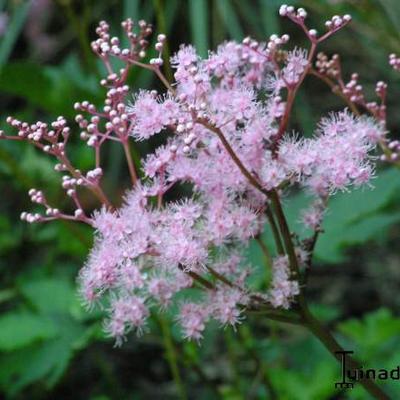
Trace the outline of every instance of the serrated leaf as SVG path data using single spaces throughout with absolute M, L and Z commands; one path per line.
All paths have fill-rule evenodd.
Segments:
M 357 344 L 365 347 L 371 349 L 383 344 L 393 337 L 399 337 L 400 333 L 400 319 L 393 316 L 390 310 L 383 308 L 368 314 L 362 320 L 355 319 L 351 319 L 342 323 L 338 327 L 339 331 L 356 342 Z
M 59 380 L 66 370 L 76 350 L 81 349 L 92 338 L 93 328 L 86 329 L 84 325 L 67 316 L 61 316 L 57 318 L 57 325 L 62 327 L 59 336 L 27 347 L 22 348 L 9 354 L 3 354 L 0 358 L 0 385 L 11 396 L 16 394 L 28 385 L 38 381 L 43 381 L 47 389 L 52 388 Z

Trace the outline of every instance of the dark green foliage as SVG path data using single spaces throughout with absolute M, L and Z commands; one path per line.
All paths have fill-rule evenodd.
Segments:
M 151 333 L 141 338 L 132 337 L 118 350 L 101 332 L 100 313 L 87 313 L 80 304 L 74 280 L 92 242 L 90 229 L 65 223 L 29 227 L 18 220 L 18 213 L 31 208 L 26 191 L 31 187 L 45 187 L 52 201 L 68 209 L 71 205 L 64 202 L 52 162 L 34 150 L 18 143 L 0 143 L 0 397 L 23 399 L 88 399 L 92 400 L 147 399 L 177 399 L 178 395 L 166 358 L 161 320 L 151 320 Z M 0 6 L 9 13 L 9 28 L 0 42 L 0 84 L 2 120 L 9 114 L 30 120 L 50 121 L 58 115 L 73 117 L 73 102 L 86 99 L 100 105 L 104 92 L 97 83 L 103 71 L 90 52 L 89 40 L 99 19 L 108 19 L 115 34 L 120 33 L 119 22 L 123 17 L 146 18 L 165 29 L 170 39 L 169 48 L 172 53 L 182 43 L 194 43 L 204 56 L 222 40 L 250 35 L 263 40 L 270 34 L 289 32 L 296 45 L 305 44 L 301 33 L 276 15 L 280 2 L 273 0 L 241 1 L 237 0 L 143 1 L 82 1 L 62 0 L 53 2 L 46 31 L 56 38 L 57 48 L 48 58 L 40 56 L 24 30 L 28 22 L 29 1 L 0 1 Z M 400 252 L 398 244 L 400 212 L 400 171 L 391 168 L 377 172 L 374 188 L 336 194 L 330 201 L 322 233 L 316 248 L 316 261 L 310 276 L 311 286 L 309 294 L 314 314 L 334 331 L 339 341 L 367 366 L 391 369 L 400 364 L 400 321 L 394 300 L 398 295 Z M 333 387 L 340 375 L 339 367 L 325 349 L 302 328 L 273 322 L 256 315 L 249 315 L 236 332 L 211 326 L 201 346 L 182 341 L 171 315 L 162 315 L 173 341 L 183 384 L 191 399 L 258 399 L 273 398 L 296 400 L 318 400 L 340 398 L 368 399 L 359 384 L 352 392 L 340 393 Z M 324 20 L 335 14 L 352 13 L 355 22 L 324 46 L 324 51 L 342 53 L 346 77 L 358 70 L 368 92 L 372 95 L 374 82 L 381 79 L 393 82 L 389 97 L 389 129 L 399 131 L 399 78 L 388 69 L 387 60 L 388 53 L 399 51 L 400 2 L 393 0 L 332 1 L 305 0 L 286 2 L 308 7 L 312 25 L 322 32 Z M 321 84 L 310 78 L 298 95 L 291 127 L 309 137 L 314 125 L 327 110 L 344 108 L 343 104 Z M 120 152 L 114 147 L 105 156 L 109 173 L 106 177 L 106 190 L 116 200 L 127 187 L 128 178 Z M 300 213 L 311 201 L 306 195 L 291 194 L 284 203 L 291 227 L 303 239 L 310 235 L 299 224 Z M 270 276 L 261 252 L 255 240 L 246 251 L 250 262 L 259 267 L 251 284 L 263 291 Z M 129 82 L 134 89 L 158 84 L 148 72 L 133 71 Z M 82 169 L 91 165 L 93 157 L 73 139 L 71 153 Z M 387 381 L 386 388 L 393 398 L 400 398 L 400 384 Z M 150 148 L 139 146 L 132 151 L 143 156 Z M 93 209 L 98 205 L 89 196 L 84 202 Z M 383 286 L 380 282 L 397 281 L 397 285 Z M 264 239 L 271 241 L 268 229 Z

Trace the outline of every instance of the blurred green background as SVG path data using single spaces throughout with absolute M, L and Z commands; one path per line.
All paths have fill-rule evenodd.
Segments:
M 0 398 L 27 399 L 191 399 L 369 399 L 359 384 L 353 391 L 339 392 L 333 387 L 340 375 L 339 367 L 324 348 L 301 327 L 291 327 L 251 315 L 236 331 L 211 326 L 201 345 L 183 342 L 173 322 L 173 316 L 166 314 L 150 321 L 151 333 L 139 338 L 133 336 L 119 349 L 101 331 L 101 312 L 89 314 L 81 308 L 76 292 L 75 279 L 91 245 L 92 235 L 88 228 L 64 222 L 31 226 L 19 221 L 19 212 L 33 209 L 26 192 L 30 187 L 45 188 L 52 202 L 68 209 L 51 160 L 24 144 L 1 141 L 0 150 Z M 100 105 L 104 92 L 97 84 L 104 71 L 91 52 L 90 45 L 97 22 L 106 18 L 115 34 L 121 35 L 120 21 L 127 17 L 152 21 L 159 32 L 167 32 L 170 53 L 176 51 L 181 43 L 194 43 L 202 56 L 226 39 L 241 39 L 248 34 L 262 41 L 273 33 L 289 33 L 295 46 L 305 44 L 302 33 L 289 22 L 278 17 L 279 0 L 187 0 L 70 1 L 66 0 L 0 1 L 0 82 L 1 128 L 8 114 L 30 121 L 50 121 L 59 114 L 73 118 L 73 102 L 86 99 Z M 375 190 L 365 189 L 349 194 L 339 194 L 333 199 L 316 252 L 316 262 L 312 270 L 307 294 L 317 315 L 334 331 L 342 344 L 364 362 L 364 367 L 393 368 L 400 364 L 400 253 L 398 244 L 400 215 L 400 171 L 388 168 L 379 171 L 373 183 Z M 325 53 L 341 53 L 346 77 L 357 70 L 368 94 L 373 98 L 375 81 L 382 79 L 390 83 L 389 106 L 389 127 L 395 137 L 400 123 L 399 77 L 388 68 L 388 54 L 400 51 L 400 2 L 396 0 L 306 0 L 287 3 L 305 7 L 309 12 L 309 25 L 322 32 L 325 20 L 336 14 L 350 13 L 354 19 L 352 24 L 322 46 Z M 310 136 L 320 116 L 329 111 L 345 107 L 324 85 L 309 77 L 296 100 L 292 128 Z M 120 149 L 110 146 L 106 159 L 106 190 L 116 200 L 127 187 L 128 179 Z M 310 200 L 298 194 L 284 203 L 291 222 L 302 233 L 298 213 Z M 152 74 L 136 69 L 129 78 L 133 89 L 159 86 Z M 92 154 L 75 139 L 72 144 L 75 163 L 83 169 L 92 165 Z M 387 382 L 384 387 L 393 398 L 400 398 L 400 382 Z M 253 243 L 247 253 L 250 261 L 259 265 L 263 258 Z M 139 145 L 135 150 L 144 156 L 156 143 Z M 262 287 L 263 276 L 256 276 L 254 284 Z M 96 207 L 89 198 L 84 201 L 87 207 Z

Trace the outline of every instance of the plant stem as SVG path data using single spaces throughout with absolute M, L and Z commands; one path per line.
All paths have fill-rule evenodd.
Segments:
M 313 316 L 305 305 L 303 305 L 300 311 L 305 325 L 313 334 L 340 363 L 341 361 L 341 355 L 336 352 L 343 352 L 344 350 L 329 331 Z M 384 393 L 380 387 L 372 380 L 363 378 L 358 382 L 375 398 L 381 400 L 390 400 L 389 396 Z M 348 355 L 347 354 L 346 360 L 351 369 L 360 369 L 361 367 L 357 361 Z
M 269 198 L 270 192 L 264 188 L 257 178 L 247 169 L 235 152 L 219 127 L 217 127 L 204 120 L 198 120 L 199 123 L 216 134 L 222 143 L 225 149 L 246 179 L 258 190 L 262 193 Z M 272 212 L 270 209 L 269 204 L 267 204 L 266 209 L 266 214 L 272 230 L 278 253 L 283 254 L 284 252 L 283 247 L 276 223 Z
M 295 86 L 291 87 L 288 86 L 288 91 L 284 113 L 281 119 L 279 127 L 272 147 L 272 151 L 275 156 L 279 147 L 280 141 L 286 130 L 288 125 L 291 113 L 298 89 L 299 89 L 309 70 L 312 66 L 312 61 L 314 57 L 316 50 L 317 46 L 317 42 L 312 42 L 308 58 L 308 63 L 307 67 L 303 72 Z
M 341 356 L 335 353 L 345 351 L 336 340 L 310 312 L 309 310 L 302 290 L 301 289 L 298 299 L 298 312 L 302 319 L 303 323 L 313 334 L 331 353 L 338 361 L 341 361 Z M 271 196 L 277 217 L 279 225 L 289 259 L 292 272 L 299 278 L 299 270 L 298 263 L 293 244 L 289 228 L 277 194 L 274 190 Z M 369 379 L 362 379 L 358 382 L 375 398 L 381 400 L 385 400 L 390 398 L 375 384 L 375 382 Z M 351 357 L 347 357 L 350 368 L 355 369 L 361 368 L 360 364 Z
M 126 159 L 128 164 L 129 171 L 131 178 L 132 183 L 135 187 L 135 185 L 137 181 L 137 176 L 135 168 L 130 151 L 129 142 L 126 140 L 125 140 L 122 142 L 125 154 Z
M 179 398 L 182 400 L 187 400 L 187 394 L 180 375 L 177 359 L 177 355 L 176 351 L 168 324 L 168 323 L 162 316 L 158 319 L 161 327 L 166 354 L 166 358 L 168 362 L 171 372 L 174 381 L 176 386 L 179 393 Z
M 222 143 L 225 149 L 228 153 L 236 165 L 237 165 L 241 172 L 248 180 L 253 186 L 268 197 L 269 193 L 262 185 L 259 181 L 244 165 L 233 149 L 228 141 L 225 137 L 221 129 L 205 120 L 198 119 L 197 122 L 216 134 Z
M 278 254 L 282 255 L 284 254 L 284 250 L 282 242 L 274 216 L 269 206 L 270 205 L 267 205 L 266 212 L 267 218 L 269 222 L 273 235 L 277 251 Z
M 289 258 L 291 268 L 295 279 L 299 279 L 300 274 L 299 269 L 297 257 L 295 251 L 292 240 L 290 231 L 280 202 L 279 196 L 275 190 L 271 192 L 271 200 L 274 207 L 278 222 L 285 246 L 286 252 Z

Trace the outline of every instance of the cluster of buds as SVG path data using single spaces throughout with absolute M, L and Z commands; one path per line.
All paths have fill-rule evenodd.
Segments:
M 393 53 L 389 55 L 389 64 L 394 70 L 399 71 L 400 69 L 400 57 L 399 57 L 395 54 Z
M 288 34 L 284 34 L 280 36 L 276 34 L 272 34 L 269 39 L 267 43 L 267 55 L 270 55 L 277 51 L 281 46 L 286 44 L 289 40 L 290 38 Z M 250 49 L 255 50 L 260 46 L 260 43 L 250 37 L 247 37 L 243 39 L 242 44 L 249 47 Z
M 77 179 L 76 178 L 72 178 L 68 175 L 64 175 L 62 178 L 62 185 L 63 189 L 67 190 L 67 194 L 71 197 L 72 195 L 72 191 L 75 191 L 76 186 L 81 186 L 84 182 L 85 181 L 81 178 Z
M 275 118 L 281 118 L 283 115 L 285 110 L 286 104 L 286 103 L 282 98 L 280 95 L 275 95 L 277 96 L 274 96 L 271 102 L 271 113 L 274 117 Z
M 41 222 L 43 220 L 43 216 L 37 213 L 23 212 L 22 211 L 20 218 L 23 221 L 25 221 L 29 223 Z
M 116 37 L 111 37 L 109 33 L 109 26 L 106 22 L 102 21 L 96 31 L 98 35 L 98 39 L 92 42 L 92 49 L 100 58 L 103 62 L 109 74 L 107 79 L 102 79 L 101 84 L 108 87 L 111 83 L 111 87 L 123 86 L 127 78 L 130 65 L 135 64 L 150 69 L 157 69 L 163 64 L 162 53 L 165 46 L 166 38 L 165 34 L 159 34 L 155 45 L 155 49 L 159 56 L 149 59 L 149 65 L 141 62 L 146 56 L 146 51 L 149 45 L 148 37 L 154 32 L 152 26 L 142 19 L 138 23 L 138 33 L 133 32 L 134 24 L 130 18 L 121 23 L 129 42 L 129 47 L 125 48 L 121 48 L 119 39 Z M 122 61 L 126 65 L 119 72 L 119 76 L 115 73 L 108 57 L 113 56 Z
M 326 21 L 325 25 L 329 31 L 335 31 L 341 28 L 350 22 L 352 18 L 349 14 L 347 14 L 343 16 L 334 15 L 331 19 Z
M 88 173 L 86 177 L 82 174 L 80 170 L 74 168 L 65 152 L 70 134 L 70 129 L 65 118 L 61 116 L 49 124 L 39 121 L 34 124 L 29 124 L 12 117 L 8 117 L 6 121 L 12 127 L 17 130 L 17 134 L 13 136 L 4 135 L 4 133 L 0 134 L 0 139 L 27 141 L 31 143 L 36 147 L 46 153 L 53 156 L 57 161 L 54 167 L 57 172 L 65 171 L 70 174 L 63 177 L 61 185 L 68 195 L 73 201 L 76 209 L 73 215 L 64 214 L 57 209 L 50 206 L 47 201 L 42 191 L 32 189 L 28 192 L 32 202 L 38 204 L 43 205 L 46 209 L 46 215 L 41 215 L 37 213 L 22 213 L 21 218 L 28 222 L 42 222 L 57 219 L 79 220 L 87 223 L 91 223 L 89 218 L 84 213 L 75 188 L 81 185 L 87 188 L 103 201 L 104 195 L 99 185 L 101 175 L 98 171 L 92 175 Z M 81 115 L 77 115 L 77 121 L 89 131 L 92 131 L 98 122 L 99 117 L 94 116 L 89 124 Z M 94 105 L 85 101 L 78 104 L 81 108 L 93 113 L 96 113 Z
M 94 169 L 87 172 L 86 176 L 86 180 L 92 184 L 97 184 L 100 180 L 103 174 L 103 172 L 102 168 L 98 167 Z
M 191 146 L 195 143 L 196 137 L 197 136 L 193 133 L 190 133 L 184 140 L 185 145 L 183 148 L 183 152 L 186 154 L 188 154 L 190 151 Z
M 41 204 L 46 204 L 46 200 L 42 191 L 31 188 L 28 193 L 32 202 L 34 203 Z
M 400 160 L 400 141 L 396 140 L 394 140 L 392 141 L 385 145 L 384 152 L 385 153 L 380 156 L 381 161 L 398 164 Z
M 70 129 L 67 125 L 65 118 L 61 116 L 55 121 L 50 124 L 50 129 L 48 124 L 40 121 L 30 125 L 10 116 L 6 120 L 7 124 L 16 129 L 17 129 L 17 136 L 11 137 L 7 137 L 3 135 L 3 138 L 18 140 L 25 140 L 29 141 L 46 152 L 56 155 L 64 156 L 64 149 L 69 137 Z
M 365 97 L 363 90 L 363 86 L 358 82 L 359 78 L 358 73 L 352 73 L 351 79 L 348 83 L 344 85 L 343 90 L 343 94 L 353 103 L 361 106 L 365 108 L 375 118 L 380 121 L 386 121 L 386 102 L 387 84 L 382 81 L 377 82 L 375 89 L 375 92 L 378 97 L 380 101 L 379 103 L 375 101 L 366 102 Z
M 162 66 L 163 64 L 162 54 L 164 47 L 166 39 L 166 35 L 164 34 L 159 34 L 157 37 L 157 41 L 155 45 L 155 49 L 158 53 L 158 57 L 150 59 L 150 63 L 151 65 Z
M 317 59 L 315 63 L 315 66 L 317 70 L 321 75 L 326 76 L 333 79 L 338 79 L 341 75 L 340 58 L 338 54 L 334 54 L 330 59 L 324 52 L 319 52 L 317 55 Z
M 296 9 L 292 6 L 289 6 L 285 4 L 280 7 L 279 14 L 284 17 L 287 17 L 300 26 L 301 26 L 311 41 L 316 42 L 318 33 L 316 29 L 308 29 L 304 22 L 307 16 L 307 12 L 304 8 L 300 8 Z
M 341 64 L 339 55 L 335 54 L 330 58 L 324 53 L 318 53 L 315 65 L 317 73 L 323 78 L 328 78 L 328 81 L 334 91 L 339 93 L 346 98 L 349 103 L 363 107 L 379 121 L 385 121 L 386 117 L 386 102 L 387 84 L 382 81 L 377 82 L 375 92 L 380 101 L 379 102 L 375 101 L 367 102 L 365 98 L 363 87 L 359 82 L 359 76 L 357 73 L 353 73 L 350 80 L 346 83 L 344 81 L 341 70 Z
M 107 92 L 104 106 L 102 112 L 98 111 L 94 105 L 84 101 L 80 103 L 78 101 L 74 106 L 75 110 L 86 112 L 91 115 L 89 119 L 80 114 L 76 115 L 75 120 L 83 131 L 80 134 L 81 139 L 87 141 L 88 146 L 93 147 L 99 147 L 106 139 L 115 140 L 126 140 L 129 132 L 128 116 L 125 103 L 125 99 L 129 91 L 129 87 L 126 85 L 111 88 Z M 105 128 L 105 132 L 101 132 L 99 125 L 101 118 L 106 119 Z M 113 81 L 113 77 L 108 76 L 108 81 Z M 111 136 L 114 132 L 116 136 Z
M 82 221 L 90 224 L 91 220 L 86 216 L 80 205 L 75 189 L 71 189 L 77 184 L 76 182 L 72 183 L 69 177 L 63 176 L 63 186 L 67 191 L 68 196 L 72 197 L 77 207 L 72 215 L 61 213 L 59 209 L 51 207 L 48 203 L 42 191 L 32 188 L 28 193 L 32 202 L 41 205 L 45 207 L 45 215 L 38 213 L 22 212 L 20 217 L 20 219 L 29 223 L 46 222 L 56 219 L 62 219 L 76 221 Z
M 127 19 L 121 24 L 129 41 L 129 47 L 125 48 L 120 48 L 120 42 L 118 37 L 111 37 L 109 31 L 109 26 L 105 21 L 101 21 L 96 31 L 98 39 L 92 42 L 91 46 L 93 51 L 108 64 L 108 56 L 111 55 L 124 59 L 132 58 L 133 59 L 143 59 L 146 55 L 146 50 L 149 44 L 148 39 L 147 41 L 148 36 L 152 34 L 152 29 L 151 25 L 142 20 L 138 22 L 139 29 L 139 33 L 133 33 L 134 24 L 131 19 Z
M 197 137 L 194 131 L 194 120 L 207 119 L 207 112 L 206 114 L 207 103 L 203 102 L 197 105 L 190 105 L 186 107 L 190 113 L 187 118 L 179 118 L 176 125 L 175 130 L 176 133 L 186 135 L 183 141 L 184 145 L 182 149 L 183 154 L 190 154 L 191 148 L 197 146 Z M 182 104 L 186 101 L 186 94 L 182 94 L 178 97 Z M 176 153 L 177 149 L 176 145 L 172 145 L 170 149 L 171 153 Z
M 351 21 L 351 16 L 347 14 L 343 16 L 334 15 L 331 19 L 326 21 L 325 24 L 328 30 L 325 34 L 318 38 L 318 33 L 316 29 L 311 29 L 307 28 L 305 24 L 305 20 L 307 16 L 307 12 L 302 8 L 295 9 L 295 7 L 284 4 L 280 7 L 279 14 L 284 17 L 287 17 L 300 26 L 301 26 L 311 41 L 315 43 L 319 42 L 325 39 L 345 26 Z
M 349 82 L 346 83 L 343 89 L 343 93 L 349 98 L 351 102 L 360 104 L 364 104 L 365 100 L 363 92 L 363 86 L 358 82 L 359 76 L 357 73 L 353 73 Z
M 378 81 L 376 85 L 375 90 L 376 95 L 380 99 L 380 103 L 374 101 L 366 103 L 366 107 L 369 112 L 377 119 L 381 121 L 386 121 L 386 103 L 387 87 L 387 83 L 382 81 Z
M 267 43 L 267 55 L 271 58 L 273 58 L 277 53 L 282 45 L 285 45 L 290 39 L 289 35 L 288 34 L 284 34 L 280 36 L 279 36 L 275 34 L 271 35 Z
M 307 13 L 305 9 L 301 8 L 295 9 L 295 7 L 286 5 L 287 4 L 282 4 L 279 10 L 279 12 L 280 16 L 287 17 L 289 17 L 294 20 L 300 21 L 304 21 L 307 17 Z
M 383 153 L 380 157 L 381 161 L 387 162 L 395 164 L 399 166 L 400 164 L 400 140 L 393 140 L 386 143 L 382 146 L 383 149 Z M 387 88 L 387 84 L 384 82 L 378 82 L 375 89 L 377 96 L 381 98 L 381 102 L 384 104 L 386 96 Z M 393 53 L 389 55 L 389 65 L 396 71 L 400 71 L 400 57 Z

